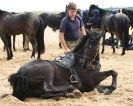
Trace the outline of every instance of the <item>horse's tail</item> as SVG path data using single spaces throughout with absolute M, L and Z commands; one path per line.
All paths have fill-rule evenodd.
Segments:
M 19 74 L 19 73 L 15 73 L 11 75 L 10 75 L 8 79 L 8 82 L 9 80 L 11 87 L 12 85 L 13 91 L 12 95 L 16 97 L 21 100 L 24 100 L 26 98 L 28 90 L 28 81 L 26 77 L 22 75 Z
M 48 13 L 43 13 L 38 16 L 41 17 L 43 21 L 44 26 L 42 27 L 45 29 L 47 27 L 46 20 L 48 16 Z
M 124 28 L 125 26 L 124 31 L 125 42 L 126 50 L 128 47 L 129 37 L 129 33 L 130 21 L 128 18 L 125 18 L 125 21 Z
M 45 52 L 44 38 L 44 27 L 43 29 L 44 25 L 43 21 L 41 17 L 39 17 L 40 23 L 40 25 L 36 36 L 37 44 L 37 49 L 39 54 L 41 54 Z

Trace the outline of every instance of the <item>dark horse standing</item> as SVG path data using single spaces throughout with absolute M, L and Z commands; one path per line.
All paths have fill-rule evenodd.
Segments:
M 13 88 L 13 93 L 11 94 L 21 100 L 23 100 L 27 97 L 35 97 L 50 98 L 58 96 L 66 96 L 67 93 L 71 92 L 75 89 L 79 89 L 81 92 L 85 92 L 91 91 L 95 88 L 97 87 L 98 91 L 102 93 L 109 94 L 113 92 L 116 88 L 117 78 L 117 74 L 116 72 L 112 70 L 101 72 L 99 72 L 100 68 L 99 63 L 98 53 L 99 49 L 100 41 L 101 36 L 96 33 L 91 33 L 82 39 L 81 41 L 72 52 L 75 54 L 75 62 L 73 66 L 72 67 L 76 70 L 77 74 L 78 75 L 82 86 L 79 87 L 78 84 L 72 83 L 71 83 L 70 79 L 71 73 L 69 69 L 61 66 L 57 64 L 53 61 L 43 60 L 35 60 L 28 63 L 22 66 L 18 71 L 18 72 L 11 75 L 10 76 L 8 80 Z M 111 86 L 99 86 L 99 83 L 109 76 L 111 75 L 113 78 Z
M 48 26 L 54 30 L 52 31 L 55 31 L 59 29 L 61 20 L 63 18 L 66 16 L 66 12 L 62 12 L 57 14 L 51 13 L 43 13 L 39 15 L 43 20 L 44 22 L 44 29 Z M 62 48 L 61 45 L 60 41 L 59 43 L 59 47 Z
M 34 14 L 29 12 L 17 14 L 12 14 L 12 13 L 0 10 L 0 34 L 2 41 L 3 41 L 6 48 L 7 54 L 7 60 L 12 59 L 13 55 L 11 47 L 11 35 L 14 35 L 23 34 L 27 35 L 32 45 L 33 49 L 31 57 L 35 56 L 36 49 L 38 52 L 38 59 L 40 58 L 40 54 L 44 52 L 44 37 L 43 20 L 41 18 Z
M 105 36 L 106 32 L 110 32 L 113 39 L 114 39 L 114 35 L 112 34 L 115 34 L 121 41 L 123 47 L 122 52 L 121 56 L 122 55 L 126 54 L 125 53 L 125 51 L 128 47 L 128 43 L 129 39 L 128 37 L 129 33 L 128 31 L 130 26 L 130 21 L 128 17 L 124 14 L 120 13 L 114 14 L 112 14 L 112 12 L 102 9 L 95 5 L 90 5 L 89 12 L 89 16 L 92 16 L 92 12 L 94 9 L 98 9 L 99 11 L 99 13 L 102 19 L 101 20 L 101 28 L 103 36 L 103 43 L 102 54 L 104 51 L 104 46 Z M 114 42 L 114 40 L 112 40 L 113 48 L 113 53 L 115 53 Z

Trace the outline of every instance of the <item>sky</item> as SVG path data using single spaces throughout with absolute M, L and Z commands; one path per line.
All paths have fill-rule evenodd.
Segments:
M 99 7 L 103 8 L 110 7 L 132 7 L 133 5 L 133 0 L 0 0 L 1 1 L 0 4 L 0 9 L 11 12 L 15 12 L 32 11 L 64 11 L 65 9 L 65 5 L 69 3 L 69 2 L 73 2 L 77 4 L 77 7 L 83 10 L 86 9 L 88 9 L 90 4 L 94 4 L 99 5 Z

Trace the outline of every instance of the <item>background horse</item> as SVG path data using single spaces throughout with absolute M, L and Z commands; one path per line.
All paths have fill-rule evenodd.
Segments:
M 66 16 L 66 12 L 62 12 L 57 14 L 58 13 L 53 14 L 55 13 L 48 13 L 44 12 L 46 13 L 41 13 L 39 16 L 43 19 L 44 23 L 44 29 L 48 26 L 51 28 L 56 30 L 59 29 L 60 25 L 60 23 L 61 19 L 65 17 Z
M 93 64 L 96 60 L 97 54 L 99 49 L 100 41 L 101 36 L 96 33 L 92 33 L 87 36 L 85 36 L 72 52 L 75 54 L 75 62 L 72 68 L 76 70 L 77 74 L 79 77 L 82 86 L 79 87 L 77 83 L 71 83 L 70 79 L 71 73 L 69 69 L 65 67 L 59 65 L 53 61 L 43 60 L 35 60 L 28 63 L 22 66 L 18 71 L 18 72 L 11 75 L 10 76 L 8 80 L 13 88 L 13 96 L 17 97 L 18 99 L 23 100 L 27 97 L 36 97 L 49 98 L 59 96 L 64 96 L 68 93 L 73 91 L 76 88 L 83 92 L 85 92 L 92 91 L 96 86 L 98 90 L 98 91 L 103 93 L 108 94 L 112 93 L 115 88 L 116 90 L 116 85 L 117 75 L 115 71 L 111 70 L 103 72 L 99 72 L 100 68 L 98 64 L 98 66 Z M 110 75 L 113 77 L 112 83 L 111 86 L 107 86 L 101 87 L 102 86 L 97 87 L 98 84 Z M 82 66 L 84 66 L 84 70 L 83 68 Z
M 89 13 L 89 16 L 92 16 L 92 13 L 94 9 L 98 9 L 99 11 L 99 13 L 102 19 L 101 20 L 101 28 L 103 36 L 103 41 L 102 46 L 103 44 L 102 53 L 104 52 L 104 46 L 105 36 L 106 32 L 110 32 L 112 37 L 113 40 L 114 38 L 113 34 L 115 34 L 121 41 L 123 47 L 122 52 L 121 56 L 122 55 L 126 54 L 125 53 L 125 51 L 128 47 L 128 43 L 129 39 L 128 37 L 129 33 L 128 31 L 130 26 L 130 21 L 128 17 L 124 14 L 120 13 L 114 14 L 112 14 L 112 12 L 102 9 L 95 5 L 90 5 L 89 11 L 88 15 Z M 112 39 L 113 49 L 113 53 L 115 53 L 114 42 Z
M 35 56 L 36 49 L 38 52 L 38 58 L 40 58 L 40 54 L 44 52 L 44 35 L 43 24 L 43 20 L 41 18 L 34 14 L 29 12 L 17 14 L 13 14 L 9 12 L 0 10 L 0 34 L 2 41 L 3 41 L 6 48 L 7 54 L 7 60 L 12 59 L 13 55 L 11 47 L 11 35 L 14 35 L 23 34 L 27 35 L 32 45 L 33 49 L 31 57 Z
M 66 12 L 62 12 L 57 14 L 51 13 L 43 13 L 39 15 L 43 20 L 44 22 L 44 31 L 46 27 L 49 26 L 51 28 L 52 28 L 53 31 L 55 31 L 59 29 L 61 20 L 63 18 L 66 16 Z M 59 43 L 59 47 L 62 48 L 61 45 L 60 41 Z

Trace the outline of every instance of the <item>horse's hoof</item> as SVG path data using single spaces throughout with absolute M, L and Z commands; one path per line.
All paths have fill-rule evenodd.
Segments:
M 40 56 L 38 56 L 37 59 L 40 60 Z
M 67 96 L 69 98 L 74 98 L 74 94 L 72 93 L 68 93 Z
M 28 48 L 27 48 L 23 50 L 24 52 L 29 51 L 31 50 Z
M 76 98 L 80 98 L 82 95 L 82 94 L 79 90 L 75 89 L 73 92 L 74 97 Z
M 122 56 L 126 54 L 124 53 L 121 54 Z
M 32 58 L 34 57 L 35 59 L 35 55 L 31 55 L 31 59 Z
M 8 57 L 7 60 L 11 60 L 12 58 L 13 57 Z
M 104 90 L 104 95 L 108 95 L 112 93 L 112 90 L 111 90 L 107 88 Z

